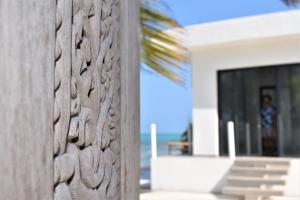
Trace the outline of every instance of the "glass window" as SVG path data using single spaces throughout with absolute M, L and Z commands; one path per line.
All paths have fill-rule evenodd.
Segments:
M 220 155 L 228 155 L 227 124 L 229 121 L 233 121 L 235 125 L 235 135 L 237 155 L 249 155 L 280 156 L 300 156 L 300 65 L 289 65 L 287 66 L 279 66 L 265 67 L 223 71 L 218 71 L 218 89 L 219 117 Z

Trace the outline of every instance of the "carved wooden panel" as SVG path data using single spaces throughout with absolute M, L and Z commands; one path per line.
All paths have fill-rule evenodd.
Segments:
M 120 97 L 120 52 L 119 19 L 120 11 L 119 0 L 56 0 L 56 34 L 55 67 L 54 114 L 54 200 L 62 199 L 67 200 L 72 199 L 79 200 L 120 199 Z

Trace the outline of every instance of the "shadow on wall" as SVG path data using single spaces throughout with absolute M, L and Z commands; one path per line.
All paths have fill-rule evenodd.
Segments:
M 225 186 L 226 186 L 228 175 L 229 177 L 231 169 L 234 165 L 233 163 L 230 168 L 226 171 L 222 177 L 221 176 L 218 182 L 217 182 L 215 186 L 211 192 L 213 193 L 217 193 L 218 194 L 222 193 L 222 191 L 224 187 Z

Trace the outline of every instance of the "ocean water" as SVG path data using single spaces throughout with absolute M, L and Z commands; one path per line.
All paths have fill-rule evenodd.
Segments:
M 151 154 L 151 135 L 148 133 L 143 133 L 144 134 L 141 134 L 140 161 L 140 185 L 144 181 L 151 181 L 150 180 L 151 174 L 150 166 Z M 157 152 L 158 156 L 164 155 L 168 155 L 168 148 L 166 145 L 167 142 L 174 141 L 180 141 L 181 137 L 181 134 L 162 133 L 158 133 L 157 136 Z M 150 182 L 149 183 L 140 186 L 142 187 L 140 188 L 148 189 L 150 188 Z M 172 155 L 175 154 L 180 154 L 180 150 L 172 150 Z
M 148 168 L 150 167 L 151 151 L 151 135 L 148 133 L 142 133 L 141 136 L 140 158 L 141 162 L 141 168 Z M 167 142 L 174 141 L 180 141 L 181 134 L 165 133 L 158 133 L 157 136 L 157 152 L 158 156 L 163 155 L 167 155 L 168 153 L 168 148 L 166 145 Z M 178 153 L 179 153 L 179 151 L 177 152 L 172 150 L 172 155 Z

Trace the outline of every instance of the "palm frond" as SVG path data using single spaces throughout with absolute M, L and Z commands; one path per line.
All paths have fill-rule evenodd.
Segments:
M 150 2 L 155 0 L 143 0 L 142 3 L 140 16 L 142 37 L 141 44 L 141 50 L 142 62 L 149 67 L 164 76 L 168 78 L 177 83 L 182 83 L 183 79 L 183 68 L 186 61 L 186 49 L 183 44 L 183 32 L 179 24 L 173 19 L 166 14 L 161 10 L 155 6 L 151 6 Z
M 284 3 L 290 6 L 296 6 L 300 1 L 300 0 L 282 0 Z

